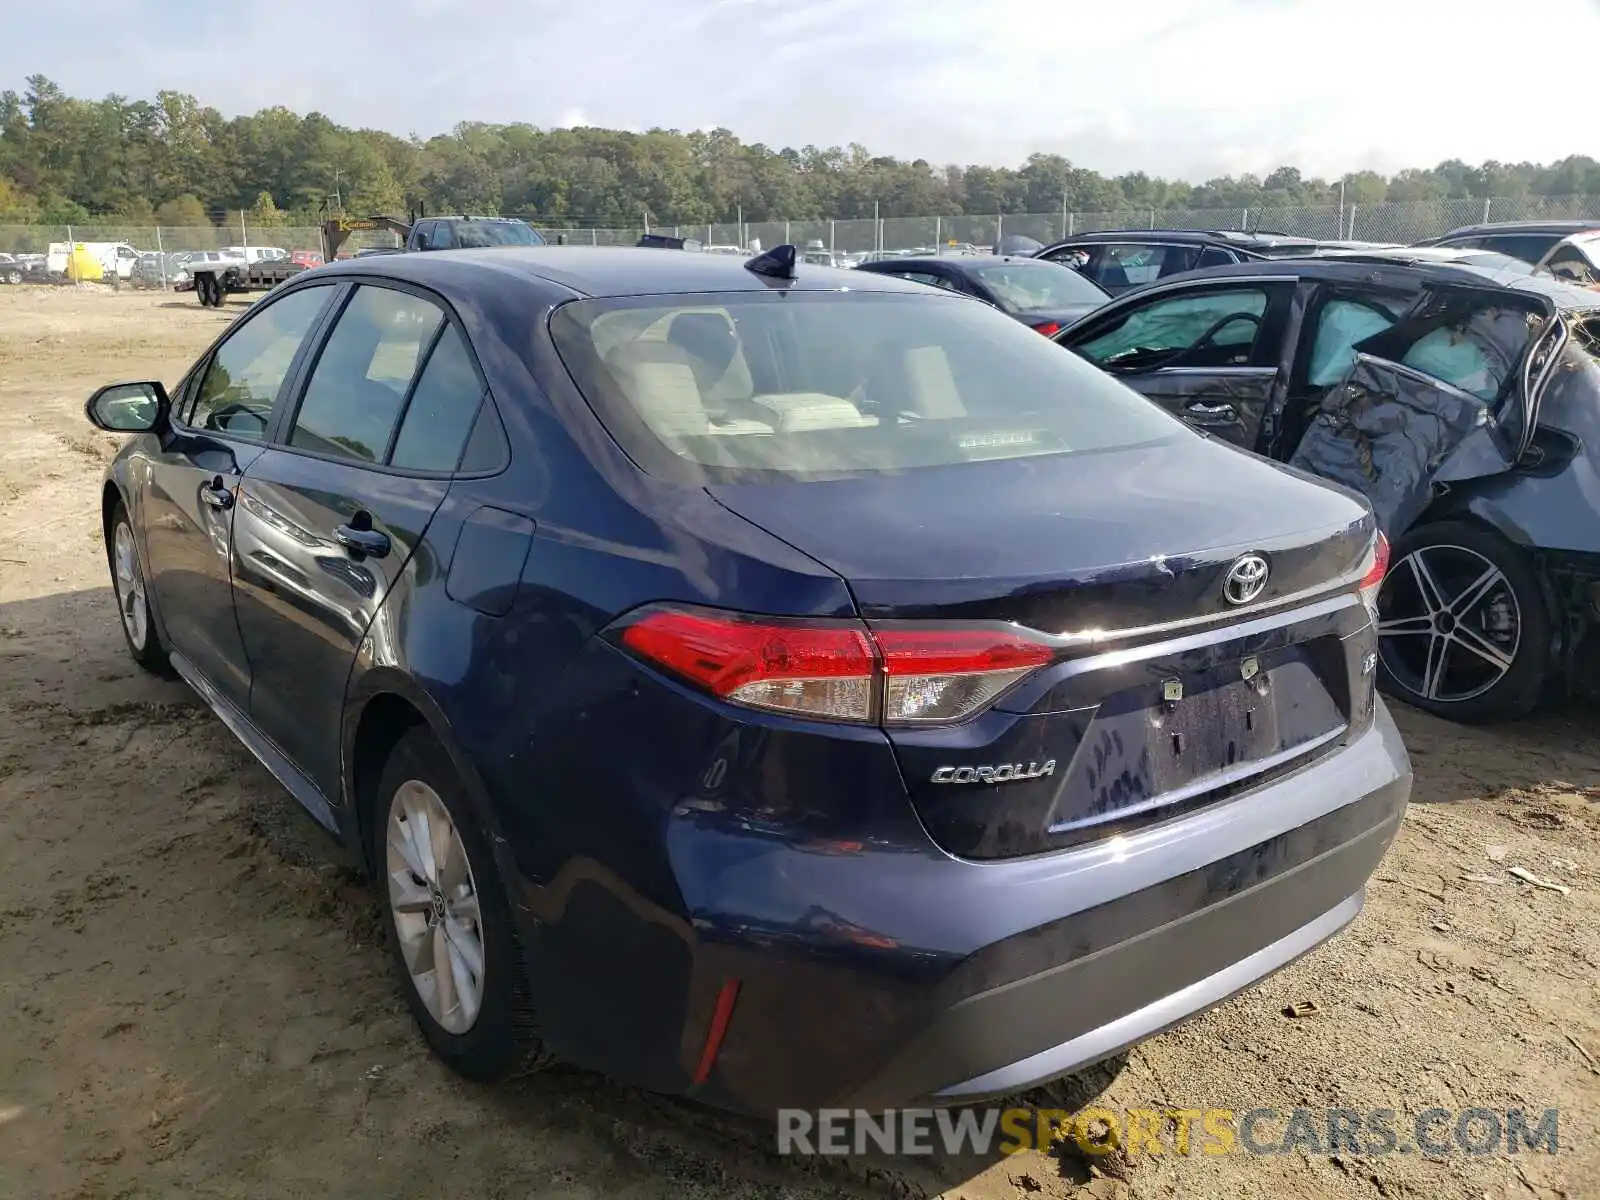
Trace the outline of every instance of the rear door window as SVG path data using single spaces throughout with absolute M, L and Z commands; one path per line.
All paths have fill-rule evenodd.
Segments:
M 363 284 L 350 298 L 317 358 L 287 440 L 290 446 L 316 453 L 372 463 L 382 462 L 423 353 L 431 346 L 446 317 L 438 305 L 408 292 Z
M 1556 234 L 1494 234 L 1483 237 L 1481 243 L 1483 248 L 1531 263 L 1537 263 L 1561 237 Z
M 1306 380 L 1309 386 L 1318 388 L 1332 386 L 1340 381 L 1354 362 L 1357 344 L 1392 327 L 1407 305 L 1403 299 L 1386 295 L 1339 292 L 1330 295 L 1319 308 L 1312 340 Z
M 1355 350 L 1404 365 L 1486 401 L 1496 400 L 1509 386 L 1531 340 L 1544 326 L 1544 317 L 1530 301 L 1525 307 L 1508 298 L 1486 297 L 1476 292 L 1441 289 L 1429 296 L 1416 312 L 1389 329 L 1358 344 Z
M 1072 349 L 1106 370 L 1138 372 L 1173 366 L 1205 367 L 1271 365 L 1257 361 L 1254 352 L 1269 303 L 1269 291 L 1259 286 L 1214 288 L 1160 297 L 1129 307 Z
M 1138 243 L 1114 243 L 1098 246 L 1096 255 L 1084 273 L 1107 290 L 1123 290 L 1153 283 L 1162 278 L 1194 269 L 1199 256 L 1200 246 Z

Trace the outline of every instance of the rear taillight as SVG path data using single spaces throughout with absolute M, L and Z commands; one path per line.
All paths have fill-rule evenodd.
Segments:
M 1037 331 L 1044 336 L 1051 337 L 1060 332 L 1063 327 L 1061 324 L 1053 321 L 1048 321 L 1031 326 Z
M 622 643 L 637 655 L 700 686 L 720 698 L 748 706 L 836 720 L 864 722 L 872 720 L 872 689 L 877 659 L 865 629 L 854 623 L 758 619 L 710 611 L 663 608 L 647 611 L 623 630 Z
M 883 718 L 886 723 L 946 721 L 965 717 L 985 706 L 1023 677 L 1054 659 L 1054 651 L 1047 645 L 1008 630 L 897 627 L 873 629 L 885 676 Z
M 1379 530 L 1364 562 L 1366 569 L 1357 589 L 1360 596 L 1369 609 L 1376 613 L 1378 596 L 1390 562 L 1390 548 L 1386 536 Z
M 984 708 L 1028 674 L 1054 660 L 1053 647 L 1025 631 L 1006 628 L 930 626 L 899 623 L 872 629 L 857 621 L 753 617 L 705 609 L 654 607 L 641 610 L 622 625 L 620 643 L 638 657 L 732 703 L 817 719 L 892 725 L 939 723 L 964 719 Z

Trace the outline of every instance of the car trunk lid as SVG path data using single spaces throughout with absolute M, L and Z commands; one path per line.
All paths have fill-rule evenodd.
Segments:
M 1351 592 L 1374 536 L 1372 518 L 1357 498 L 1207 438 L 1184 440 L 1096 454 L 1043 456 L 824 481 L 713 486 L 709 490 L 724 506 L 832 567 L 847 581 L 869 626 L 882 629 L 975 622 L 1036 630 L 1056 650 L 1053 658 L 976 716 L 956 724 L 890 726 L 888 730 L 914 803 L 931 834 L 950 852 L 981 858 L 1031 853 L 1095 837 L 1216 796 L 1337 743 L 1370 709 L 1371 685 L 1359 636 L 1369 621 Z M 1237 567 L 1258 555 L 1267 577 L 1240 589 Z

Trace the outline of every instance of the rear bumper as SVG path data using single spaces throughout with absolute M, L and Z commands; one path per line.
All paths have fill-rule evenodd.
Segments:
M 668 823 L 665 848 L 685 906 L 682 918 L 628 913 L 614 887 L 577 887 L 562 902 L 572 951 L 535 973 L 571 985 L 585 946 L 594 949 L 592 983 L 557 1007 L 555 1049 L 574 1060 L 661 1090 L 686 1092 L 718 1106 L 764 1114 L 781 1107 L 888 1107 L 957 1103 L 1014 1092 L 1082 1068 L 1172 1026 L 1250 986 L 1332 936 L 1359 913 L 1364 885 L 1398 831 L 1411 788 L 1411 768 L 1398 733 L 1380 702 L 1372 726 L 1342 749 L 1252 792 L 1128 835 L 1032 858 L 978 862 L 953 858 L 932 846 L 811 848 L 755 832 L 678 818 Z M 696 1083 L 718 995 L 729 980 L 740 988 L 708 1077 Z

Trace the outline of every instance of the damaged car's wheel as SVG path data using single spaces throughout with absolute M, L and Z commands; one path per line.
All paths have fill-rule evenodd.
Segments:
M 1419 526 L 1400 540 L 1379 597 L 1379 682 L 1389 694 L 1445 718 L 1465 722 L 1505 720 L 1525 714 L 1540 701 L 1545 682 L 1553 626 L 1539 578 L 1518 548 L 1493 532 L 1472 524 L 1451 521 Z

